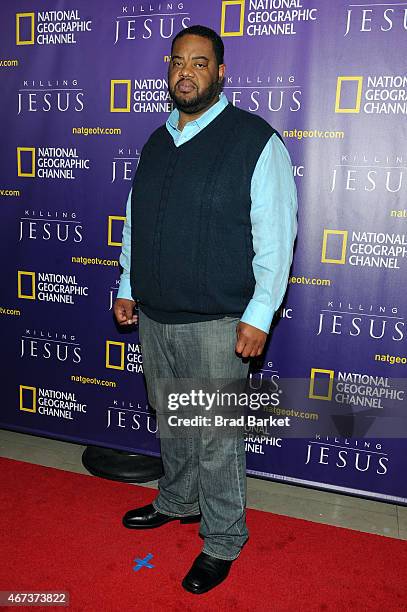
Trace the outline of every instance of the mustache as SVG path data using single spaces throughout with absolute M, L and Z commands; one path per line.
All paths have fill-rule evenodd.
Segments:
M 177 85 L 185 81 L 187 81 L 191 83 L 195 88 L 196 86 L 196 85 L 191 79 L 187 78 L 182 78 L 176 83 L 175 87 L 179 86 Z

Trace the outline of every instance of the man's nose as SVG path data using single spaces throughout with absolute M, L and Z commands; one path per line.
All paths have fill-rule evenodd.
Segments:
M 194 72 L 193 74 L 192 64 L 190 63 L 186 63 L 181 67 L 179 72 L 180 76 L 184 77 L 184 78 L 193 76 Z

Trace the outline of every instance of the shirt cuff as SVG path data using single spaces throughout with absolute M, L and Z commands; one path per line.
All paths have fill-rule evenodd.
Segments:
M 133 300 L 131 288 L 130 281 L 128 278 L 124 278 L 122 277 L 120 281 L 117 297 L 118 298 Z
M 265 333 L 269 333 L 269 331 L 274 314 L 274 310 L 268 306 L 252 298 L 248 304 L 240 320 L 245 323 L 249 324 L 265 332 Z

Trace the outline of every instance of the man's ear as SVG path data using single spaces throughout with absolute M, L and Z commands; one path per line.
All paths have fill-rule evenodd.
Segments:
M 220 64 L 219 67 L 218 75 L 219 81 L 222 81 L 224 77 L 226 68 L 226 65 L 224 64 Z

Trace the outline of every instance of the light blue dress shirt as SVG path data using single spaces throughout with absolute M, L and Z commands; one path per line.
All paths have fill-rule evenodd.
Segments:
M 258 159 L 251 181 L 251 219 L 254 256 L 252 261 L 253 271 L 256 283 L 254 293 L 240 320 L 268 333 L 275 311 L 279 308 L 286 290 L 290 266 L 292 261 L 293 245 L 297 230 L 297 193 L 294 180 L 291 161 L 287 150 L 277 135 L 273 134 L 267 143 Z M 186 124 L 182 131 L 178 130 L 179 110 L 173 109 L 166 122 L 166 128 L 172 136 L 177 147 L 193 138 L 224 110 L 228 103 L 226 95 L 222 91 L 218 101 L 197 119 Z M 124 224 L 120 263 L 123 269 L 117 298 L 133 299 L 130 284 L 131 218 L 131 189 L 126 206 L 126 220 Z

